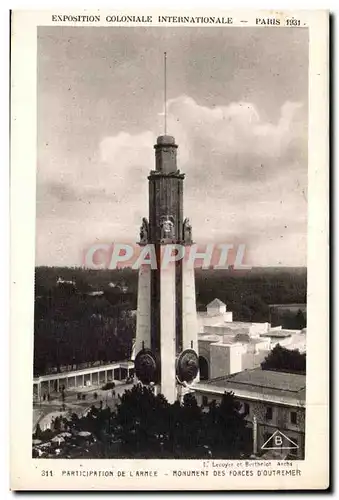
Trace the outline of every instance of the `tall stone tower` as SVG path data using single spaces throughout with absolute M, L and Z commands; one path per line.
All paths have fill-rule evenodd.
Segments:
M 155 147 L 155 170 L 151 171 L 149 177 L 149 219 L 144 218 L 140 231 L 140 245 L 151 249 L 156 260 L 156 265 L 143 264 L 139 271 L 136 345 L 135 343 L 135 371 L 137 379 L 145 384 L 155 384 L 170 403 L 178 398 L 178 387 L 185 386 L 197 378 L 199 369 L 197 352 L 198 348 L 197 335 L 198 331 L 195 294 L 194 266 L 185 258 L 169 263 L 163 256 L 186 250 L 192 243 L 191 227 L 188 219 L 183 218 L 183 187 L 185 175 L 177 169 L 177 146 L 173 137 L 166 135 L 158 137 Z

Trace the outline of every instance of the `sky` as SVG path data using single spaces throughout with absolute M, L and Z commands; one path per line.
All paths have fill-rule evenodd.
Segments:
M 174 136 L 178 145 L 178 168 L 186 174 L 184 189 L 184 215 L 190 218 L 194 239 L 198 244 L 211 243 L 246 244 L 246 263 L 255 266 L 306 266 L 307 218 L 308 34 L 306 29 L 217 27 L 213 28 L 190 28 L 52 27 L 38 28 L 38 132 L 36 265 L 82 266 L 84 250 L 96 243 L 137 242 L 142 217 L 148 216 L 148 174 L 154 167 L 154 145 L 158 136 L 163 134 L 164 87 L 163 52 L 167 52 L 167 87 L 168 133 Z

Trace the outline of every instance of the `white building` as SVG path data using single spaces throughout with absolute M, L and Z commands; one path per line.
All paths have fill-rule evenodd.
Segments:
M 56 392 L 60 392 L 63 388 L 67 391 L 76 391 L 79 389 L 93 387 L 99 387 L 107 383 L 128 378 L 134 374 L 134 363 L 131 361 L 123 361 L 104 365 L 99 365 L 76 370 L 64 371 L 40 376 L 33 379 L 33 395 L 36 400 L 41 401 L 42 396 Z
M 259 367 L 271 350 L 278 344 L 289 349 L 299 349 L 301 353 L 306 351 L 306 330 L 288 330 L 277 327 L 272 328 L 269 322 L 249 322 L 233 321 L 232 312 L 227 311 L 226 305 L 220 299 L 215 299 L 207 305 L 206 312 L 198 312 L 198 325 L 199 329 L 198 340 L 200 375 L 201 380 L 211 379 L 253 368 Z

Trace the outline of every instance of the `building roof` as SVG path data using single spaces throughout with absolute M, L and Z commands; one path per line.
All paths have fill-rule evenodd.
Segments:
M 219 342 L 220 340 L 220 335 L 199 333 L 198 339 L 199 343 L 200 341 L 213 342 Z
M 207 303 L 207 308 L 212 307 L 220 307 L 225 306 L 227 305 L 223 303 L 220 299 L 216 298 L 213 300 L 208 304 Z
M 252 344 L 267 344 L 267 342 L 271 342 L 269 341 L 271 340 L 264 336 L 262 337 L 260 336 L 259 338 L 255 337 L 251 337 L 249 343 Z
M 277 388 L 294 392 L 299 391 L 305 387 L 305 376 L 303 375 L 282 372 L 256 369 L 248 370 L 240 372 L 218 379 L 212 380 L 211 383 L 218 383 L 226 380 L 238 384 L 246 384 L 247 386 L 267 388 Z
M 237 321 L 233 321 L 229 322 L 225 321 L 221 321 L 221 322 L 214 325 L 205 325 L 208 326 L 222 326 L 236 329 L 237 328 L 244 327 L 248 328 L 254 326 L 254 327 L 258 325 L 261 326 L 270 324 L 267 322 L 255 322 Z
M 51 381 L 59 380 L 87 374 L 100 372 L 108 370 L 112 370 L 127 367 L 125 363 L 131 363 L 131 361 L 120 361 L 122 362 L 117 362 L 104 365 L 98 365 L 90 367 L 82 368 L 76 369 L 78 370 L 56 372 L 43 375 L 33 378 L 33 383 L 38 383 L 50 380 Z M 129 367 L 133 367 L 130 364 Z
M 273 371 L 268 371 L 255 368 L 211 380 L 210 381 L 196 384 L 196 388 L 206 392 L 223 394 L 225 392 L 234 392 L 236 396 L 248 399 L 274 402 L 278 404 L 287 404 L 297 406 L 303 406 L 305 403 L 306 376 L 304 375 Z
M 269 304 L 268 306 L 269 308 L 280 307 L 295 307 L 306 308 L 307 304 L 305 303 L 281 303 L 279 304 Z
M 233 322 L 221 322 L 217 324 L 213 325 L 205 325 L 208 327 L 221 327 L 234 330 L 239 330 L 240 328 L 245 329 L 249 329 L 252 325 L 252 323 L 248 322 L 240 322 L 234 321 L 236 322 L 231 321 Z
M 303 335 L 305 338 L 305 333 L 303 330 L 293 329 L 272 329 L 274 330 L 270 330 L 267 332 L 259 335 L 262 337 L 287 338 L 288 337 L 299 335 Z
M 269 330 L 268 332 L 260 334 L 260 337 L 265 337 L 280 338 L 284 338 L 291 337 L 292 334 L 289 332 L 284 331 L 280 329 L 281 330 Z

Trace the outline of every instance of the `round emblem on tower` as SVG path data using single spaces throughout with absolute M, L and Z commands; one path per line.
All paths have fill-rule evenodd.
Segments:
M 144 384 L 157 383 L 158 381 L 158 364 L 155 356 L 150 349 L 143 349 L 137 354 L 134 362 L 135 368 L 135 373 L 138 379 Z
M 191 382 L 195 379 L 198 374 L 199 366 L 199 361 L 197 353 L 192 349 L 185 349 L 180 355 L 177 361 L 177 377 L 180 382 Z

